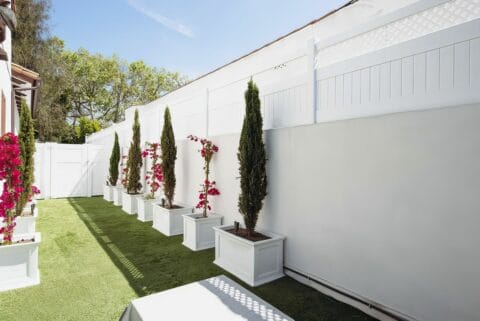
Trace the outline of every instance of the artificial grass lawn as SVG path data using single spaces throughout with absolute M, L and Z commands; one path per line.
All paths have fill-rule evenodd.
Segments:
M 0 293 L 0 319 L 12 321 L 46 321 L 65 320 L 99 321 L 118 320 L 124 308 L 132 299 L 220 274 L 227 275 L 298 321 L 305 320 L 373 320 L 364 314 L 346 305 L 332 299 L 287 277 L 263 286 L 252 289 L 212 263 L 215 250 L 193 252 L 181 245 L 182 236 L 166 237 L 152 228 L 150 223 L 143 223 L 99 197 L 40 201 L 37 228 L 43 234 L 40 250 L 40 262 L 41 284 L 37 286 L 8 292 Z

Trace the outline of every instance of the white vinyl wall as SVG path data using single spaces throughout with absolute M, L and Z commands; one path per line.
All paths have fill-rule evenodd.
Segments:
M 6 52 L 8 56 L 8 61 L 0 61 L 0 103 L 1 105 L 2 94 L 5 101 L 5 115 L 2 115 L 0 108 L 0 124 L 3 123 L 5 124 L 4 133 L 0 132 L 0 136 L 1 135 L 8 132 L 15 131 L 18 120 L 18 112 L 15 116 L 16 109 L 12 109 L 12 98 L 11 65 L 12 54 L 11 43 L 11 32 L 9 28 L 5 26 L 6 30 L 6 39 L 0 45 Z M 12 126 L 12 119 L 13 123 L 14 126 Z M 3 120 L 2 117 L 6 117 Z
M 408 320 L 478 320 L 480 316 L 480 257 L 476 248 L 480 238 L 474 229 L 479 226 L 480 152 L 480 0 L 392 0 L 372 1 L 360 0 L 330 16 L 306 27 L 149 104 L 128 109 L 126 120 L 87 138 L 87 145 L 96 150 L 93 162 L 82 165 L 61 157 L 57 158 L 65 170 L 75 165 L 79 171 L 96 173 L 94 178 L 78 177 L 80 184 L 68 183 L 62 190 L 76 191 L 76 186 L 90 186 L 91 194 L 99 194 L 108 174 L 108 161 L 113 143 L 113 133 L 118 132 L 124 153 L 128 147 L 134 110 L 139 109 L 143 141 L 158 141 L 161 133 L 163 112 L 166 105 L 171 108 L 178 149 L 176 202 L 196 204 L 198 186 L 202 181 L 202 165 L 197 146 L 186 140 L 187 135 L 208 136 L 221 148 L 213 163 L 212 175 L 222 193 L 213 203 L 215 211 L 225 216 L 225 224 L 242 219 L 236 210 L 239 191 L 237 149 L 244 109 L 243 94 L 249 79 L 253 78 L 260 88 L 268 159 L 269 194 L 258 227 L 286 235 L 285 266 Z

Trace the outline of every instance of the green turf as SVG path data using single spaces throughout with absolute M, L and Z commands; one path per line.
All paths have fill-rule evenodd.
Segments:
M 124 308 L 132 299 L 220 274 L 224 274 L 239 281 L 212 263 L 214 256 L 214 250 L 193 252 L 181 245 L 182 237 L 166 237 L 150 227 L 152 223 L 142 223 L 101 198 L 97 197 L 41 201 L 39 205 L 40 213 L 36 228 L 43 234 L 40 255 L 41 285 L 8 292 L 0 293 L 0 320 L 19 321 L 75 321 L 99 321 L 118 320 Z M 371 318 L 348 306 L 332 299 L 289 278 L 285 277 L 269 284 L 252 289 L 240 282 L 244 286 L 298 321 L 305 320 L 372 320 Z

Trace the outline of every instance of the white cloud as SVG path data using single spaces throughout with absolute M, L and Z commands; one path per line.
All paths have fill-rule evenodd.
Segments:
M 194 37 L 193 31 L 188 27 L 174 20 L 160 14 L 154 11 L 146 6 L 138 0 L 127 0 L 128 4 L 137 11 L 142 14 L 149 18 L 170 29 L 185 36 L 192 38 Z

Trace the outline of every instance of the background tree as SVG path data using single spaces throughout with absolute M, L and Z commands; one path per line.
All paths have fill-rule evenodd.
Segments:
M 38 71 L 43 62 L 42 57 L 37 54 L 44 49 L 46 40 L 49 35 L 49 25 L 48 27 L 49 12 L 51 8 L 51 4 L 50 0 L 16 0 L 16 6 L 17 28 L 12 34 L 12 42 L 13 46 L 12 51 L 13 57 L 13 61 L 27 68 Z
M 114 143 L 110 159 L 109 174 L 109 182 L 111 186 L 116 186 L 116 184 L 118 180 L 119 171 L 120 153 L 120 149 L 118 137 L 118 135 L 115 131 L 115 134 Z
M 248 84 L 248 88 L 245 94 L 246 110 L 241 133 L 239 146 L 237 155 L 240 165 L 239 169 L 241 190 L 238 203 L 239 212 L 243 215 L 246 228 L 250 237 L 253 233 L 257 222 L 259 212 L 263 205 L 263 201 L 267 193 L 266 158 L 266 154 L 263 139 L 263 121 L 260 109 L 259 91 L 252 79 Z
M 140 182 L 140 173 L 142 165 L 142 152 L 140 144 L 140 128 L 138 110 L 135 110 L 134 123 L 132 128 L 132 132 L 133 132 L 131 145 L 130 145 L 127 163 L 128 173 L 127 194 L 138 194 L 142 188 L 142 184 Z
M 173 208 L 173 202 L 175 191 L 176 182 L 175 171 L 175 163 L 177 156 L 177 148 L 175 144 L 175 139 L 173 129 L 171 122 L 171 115 L 168 107 L 166 107 L 164 114 L 164 121 L 161 138 L 162 167 L 163 171 L 164 179 L 163 188 L 164 186 L 164 193 L 166 200 L 166 208 Z
M 79 120 L 79 124 L 76 128 L 76 133 L 78 138 L 78 142 L 81 143 L 85 143 L 86 136 L 92 134 L 101 130 L 101 127 L 100 122 L 95 119 L 91 120 L 91 119 L 85 117 L 81 117 Z
M 30 109 L 29 108 L 24 100 L 22 100 L 20 118 L 19 142 L 21 163 L 19 167 L 23 188 L 16 206 L 16 216 L 21 215 L 23 209 L 32 195 L 32 187 L 34 180 L 34 158 L 35 148 L 34 127 Z
M 13 35 L 13 61 L 37 72 L 41 75 L 42 83 L 38 103 L 34 114 L 36 134 L 40 141 L 50 141 L 68 143 L 79 143 L 76 129 L 82 116 L 98 121 L 102 127 L 124 120 L 124 110 L 133 105 L 142 105 L 158 98 L 162 95 L 181 86 L 186 83 L 186 78 L 174 72 L 170 72 L 162 68 L 156 68 L 146 65 L 143 61 L 129 62 L 121 60 L 115 55 L 108 57 L 98 54 L 92 54 L 84 49 L 73 51 L 66 50 L 63 40 L 51 35 L 48 21 L 51 8 L 51 0 L 16 0 L 18 26 Z

